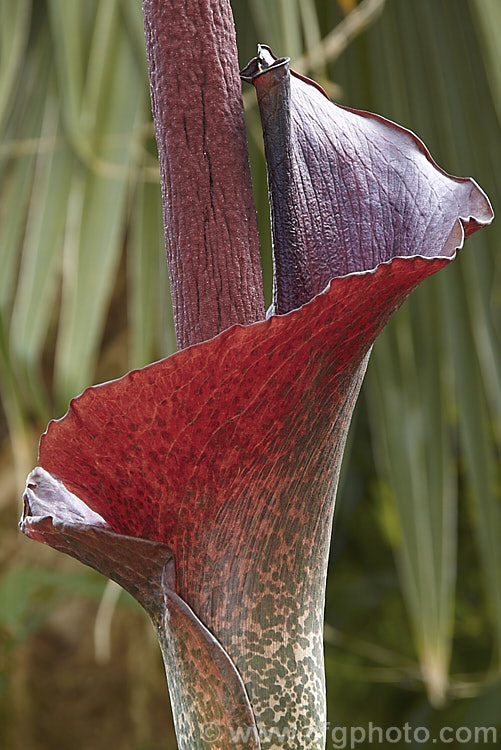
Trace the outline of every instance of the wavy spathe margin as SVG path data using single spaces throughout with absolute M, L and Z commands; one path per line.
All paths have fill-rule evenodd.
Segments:
M 161 584 L 166 564 L 172 560 L 172 550 L 165 544 L 114 532 L 108 523 L 79 498 L 68 490 L 65 485 L 42 468 L 37 467 L 28 475 L 24 497 L 24 509 L 19 528 L 30 538 L 44 543 L 79 560 L 117 582 L 141 603 L 152 617 L 159 616 L 163 599 Z
M 257 55 L 240 74 L 256 87 L 262 120 L 271 204 L 275 276 L 274 307 L 276 312 L 285 312 L 306 302 L 323 289 L 331 278 L 373 268 L 396 257 L 452 257 L 468 235 L 492 221 L 493 215 L 487 196 L 472 179 L 452 177 L 437 165 L 420 139 L 412 132 L 380 116 L 334 104 L 316 83 L 289 70 L 289 58 L 277 59 L 268 47 L 260 44 Z

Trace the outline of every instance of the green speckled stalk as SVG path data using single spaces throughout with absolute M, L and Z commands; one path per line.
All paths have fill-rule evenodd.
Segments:
M 319 750 L 324 748 L 326 719 L 323 650 L 323 629 L 325 585 L 335 494 L 347 430 L 366 365 L 365 360 L 353 377 L 352 383 L 331 424 L 334 430 L 317 430 L 322 437 L 312 450 L 298 414 L 288 443 L 284 444 L 276 458 L 276 476 L 281 477 L 270 492 L 265 484 L 259 496 L 246 492 L 229 504 L 212 525 L 201 530 L 205 537 L 206 553 L 192 560 L 180 560 L 177 589 L 215 636 L 233 662 L 243 681 L 259 731 L 262 748 L 268 750 Z M 311 426 L 315 419 L 323 420 L 325 415 L 321 405 L 304 404 L 303 420 Z M 238 725 L 219 726 L 222 739 L 228 740 L 220 747 L 231 747 Z M 297 435 L 305 434 L 304 463 L 297 451 Z M 290 462 L 296 463 L 293 471 Z

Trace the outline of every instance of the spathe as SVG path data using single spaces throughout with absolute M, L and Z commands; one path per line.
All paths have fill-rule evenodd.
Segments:
M 299 306 L 323 290 L 331 278 L 372 269 L 397 257 L 453 258 L 467 236 L 492 221 L 493 215 L 489 200 L 473 179 L 453 177 L 439 168 L 420 139 L 410 131 L 380 116 L 333 104 L 316 83 L 290 71 L 288 58 L 277 59 L 268 47 L 260 44 L 258 54 L 240 74 L 256 86 L 263 127 L 272 215 L 275 274 L 274 306 L 280 314 Z
M 372 343 L 392 314 L 421 280 L 449 263 L 467 235 L 493 218 L 488 200 L 473 181 L 450 177 L 437 167 L 420 141 L 406 130 L 379 117 L 336 107 L 311 82 L 289 75 L 288 64 L 264 48 L 244 72 L 257 86 L 263 120 L 272 206 L 276 276 L 275 307 L 282 314 L 249 326 L 234 326 L 213 339 L 110 383 L 90 388 L 71 403 L 67 416 L 50 424 L 40 443 L 39 463 L 43 469 L 29 478 L 22 529 L 27 535 L 67 551 L 133 589 L 135 576 L 142 581 L 136 594 L 156 621 L 176 707 L 178 739 L 181 748 L 193 746 L 200 723 L 214 721 L 214 705 L 221 728 L 241 724 L 294 729 L 283 749 L 324 747 L 325 708 L 322 636 L 325 577 L 336 488 L 346 435 Z M 199 670 L 186 668 L 192 648 L 200 654 Z M 262 732 L 262 747 L 274 747 L 269 733 Z M 116 556 L 122 539 L 124 553 Z

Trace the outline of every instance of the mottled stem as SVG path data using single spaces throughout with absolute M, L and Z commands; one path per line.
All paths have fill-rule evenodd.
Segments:
M 236 323 L 249 324 L 264 318 L 264 305 L 256 218 L 252 195 L 234 25 L 229 0 L 143 0 L 146 43 L 152 105 L 160 163 L 165 234 L 177 339 L 179 349 L 209 339 Z

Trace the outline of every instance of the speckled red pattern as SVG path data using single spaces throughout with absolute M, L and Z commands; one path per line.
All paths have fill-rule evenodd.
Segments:
M 90 388 L 71 402 L 68 414 L 61 420 L 51 422 L 40 443 L 39 463 L 96 511 L 101 514 L 115 531 L 169 543 L 175 555 L 180 546 L 190 546 L 192 530 L 212 518 L 248 484 L 250 470 L 254 475 L 256 464 L 270 471 L 277 460 L 284 429 L 293 430 L 298 405 L 310 402 L 312 407 L 338 392 L 339 386 L 358 365 L 385 321 L 423 277 L 446 264 L 447 260 L 397 259 L 373 272 L 333 280 L 330 289 L 299 310 L 247 327 L 233 327 L 213 340 L 188 349 L 113 382 Z M 297 445 L 308 441 L 307 425 L 303 425 L 304 434 L 296 434 Z

